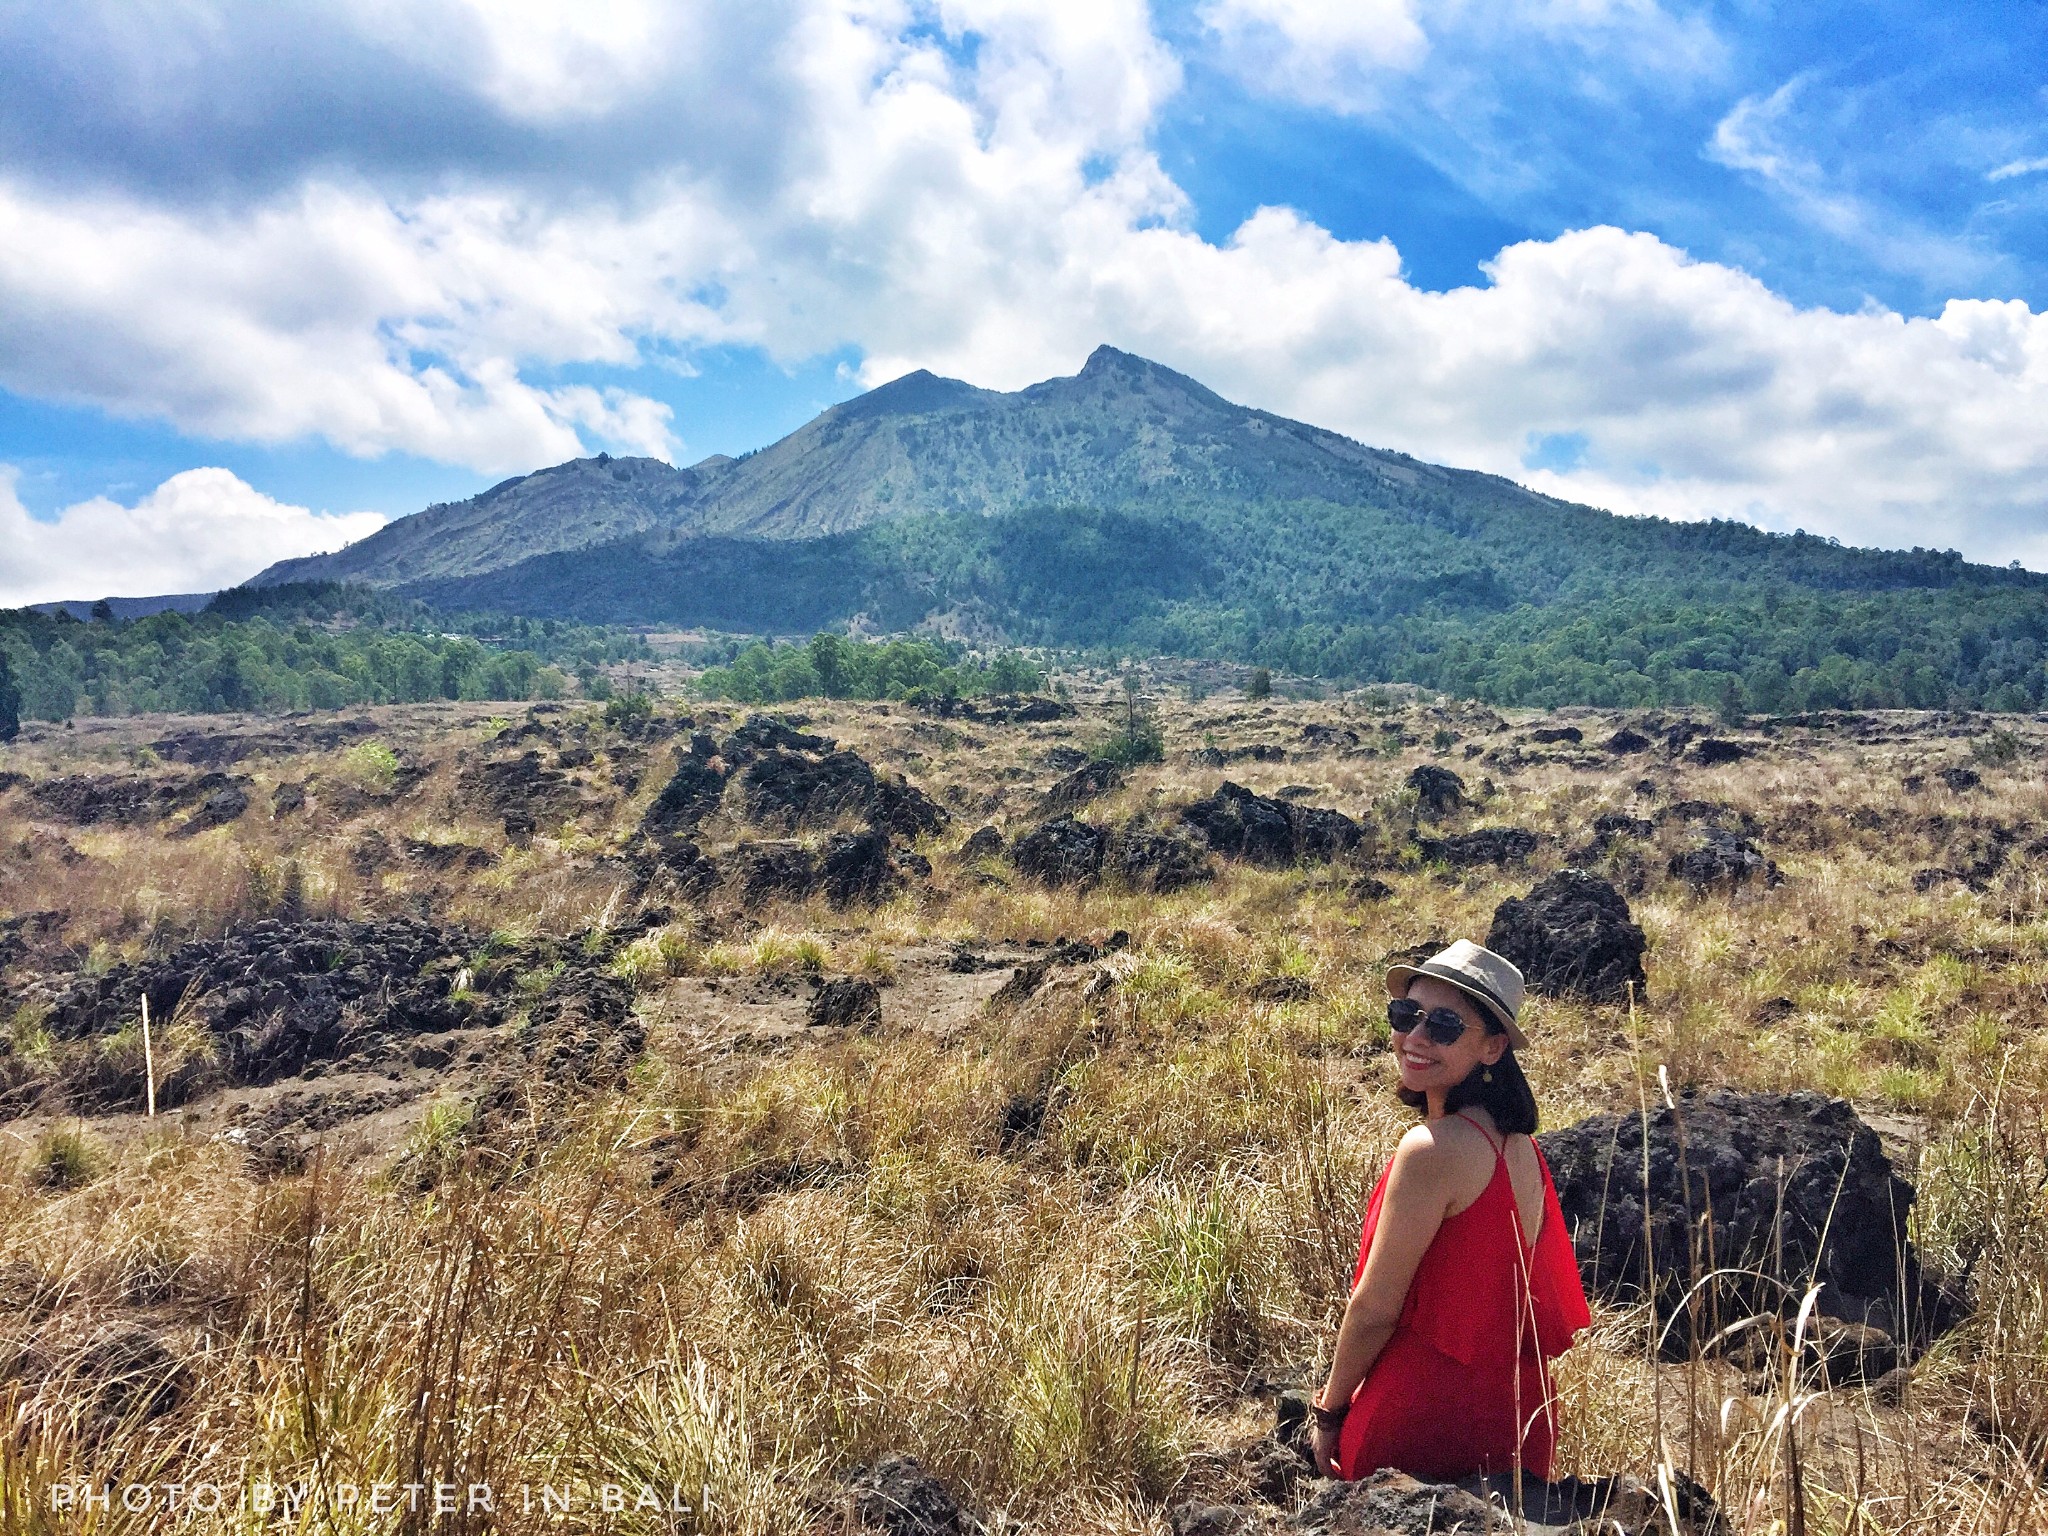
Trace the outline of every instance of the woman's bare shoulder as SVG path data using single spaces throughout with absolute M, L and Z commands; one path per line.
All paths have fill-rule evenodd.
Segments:
M 1468 1160 L 1471 1150 L 1468 1139 L 1477 1140 L 1479 1135 L 1475 1128 L 1455 1117 L 1447 1117 L 1441 1120 L 1420 1122 L 1405 1133 L 1394 1154 L 1393 1166 L 1396 1171 L 1409 1170 L 1418 1175 L 1440 1175 L 1456 1169 Z

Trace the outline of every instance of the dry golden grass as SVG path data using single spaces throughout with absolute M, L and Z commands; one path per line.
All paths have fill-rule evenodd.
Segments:
M 482 1514 L 371 1510 L 370 1484 L 491 1484 L 494 1530 L 833 1530 L 832 1477 L 882 1452 L 914 1453 L 996 1523 L 1044 1531 L 1159 1531 L 1173 1497 L 1222 1477 L 1215 1454 L 1261 1431 L 1254 1382 L 1311 1377 L 1328 1345 L 1356 1247 L 1359 1195 L 1408 1121 L 1385 1089 L 1379 975 L 1391 950 L 1472 934 L 1605 811 L 1630 808 L 1643 764 L 1447 762 L 1496 788 L 1469 823 L 1527 825 L 1553 838 L 1530 871 L 1392 871 L 1393 899 L 1361 906 L 1332 871 L 1234 869 L 1174 896 L 979 884 L 948 857 L 983 818 L 1020 826 L 1054 778 L 1042 753 L 1092 727 L 949 725 L 893 708 L 828 705 L 813 724 L 886 767 L 908 768 L 956 817 L 927 847 L 935 879 L 867 912 L 792 901 L 751 916 L 684 912 L 613 957 L 657 1029 L 629 1090 L 563 1111 L 512 1144 L 468 1138 L 460 1105 L 431 1110 L 405 1148 L 263 1180 L 233 1144 L 160 1125 L 71 1150 L 0 1129 L 0 1527 L 10 1532 L 151 1530 L 162 1512 L 52 1510 L 55 1483 L 303 1487 L 307 1500 L 266 1516 L 188 1510 L 179 1530 L 483 1530 Z M 1973 1317 L 1928 1356 L 1896 1403 L 1779 1368 L 1650 1364 L 1642 1316 L 1613 1312 L 1561 1363 L 1566 1471 L 1686 1469 L 1719 1495 L 1741 1532 L 1891 1533 L 2009 1536 L 2048 1529 L 2048 1030 L 2048 923 L 2027 857 L 1986 890 L 1912 887 L 1915 869 L 1949 861 L 1972 816 L 2048 831 L 2039 742 L 1968 797 L 1901 790 L 1901 774 L 1964 759 L 1968 744 L 1926 734 L 1881 746 L 1799 739 L 1725 770 L 1656 765 L 1658 800 L 1707 799 L 1756 815 L 1785 885 L 1703 898 L 1663 877 L 1664 831 L 1634 910 L 1651 938 L 1651 987 L 1639 1011 L 1538 999 L 1529 1067 L 1553 1124 L 1690 1083 L 1826 1088 L 1891 1117 L 1922 1193 L 1915 1231 L 1929 1257 L 1972 1278 Z M 460 802 L 455 778 L 485 730 L 443 719 L 406 742 L 429 771 L 412 793 L 353 817 L 268 818 L 269 786 L 328 770 L 312 759 L 252 762 L 257 807 L 241 823 L 175 843 L 155 829 L 63 832 L 84 862 L 41 848 L 6 866 L 0 909 L 68 911 L 66 940 L 95 966 L 277 906 L 290 867 L 308 910 L 349 916 L 420 911 L 475 929 L 574 936 L 622 917 L 619 853 L 663 777 L 657 748 L 629 793 L 597 764 L 586 812 L 519 842 Z M 1130 946 L 1030 1001 L 940 1038 L 901 1018 L 879 1033 L 741 1054 L 665 1027 L 686 980 L 827 972 L 896 979 L 912 946 L 1103 937 L 1121 928 Z M 1375 711 L 1353 701 L 1171 706 L 1169 746 L 1284 740 L 1290 762 L 1235 764 L 1226 775 L 1268 792 L 1293 783 L 1394 835 L 1413 824 L 1401 781 L 1442 729 L 1487 748 L 1509 740 L 1482 711 Z M 142 1326 L 169 1345 L 188 1374 L 182 1406 L 157 1418 L 106 1389 L 108 1329 Z M 368 832 L 486 847 L 497 865 L 468 875 L 358 866 Z M 1139 817 L 1208 791 L 1227 773 L 1175 761 L 1139 771 L 1090 817 Z M 1380 743 L 1390 722 L 1420 743 L 1375 755 L 1298 755 L 1303 722 L 1341 723 Z M 1255 1004 L 1251 987 L 1276 974 L 1312 982 L 1306 1001 Z M 686 1491 L 693 1513 L 632 1511 L 640 1485 Z M 0 841 L 31 835 L 18 798 L 0 803 Z M 566 1521 L 542 1509 L 542 1487 L 576 1491 Z M 603 1483 L 628 1489 L 624 1514 L 590 1507 Z M 35 772 L 78 765 L 45 746 Z

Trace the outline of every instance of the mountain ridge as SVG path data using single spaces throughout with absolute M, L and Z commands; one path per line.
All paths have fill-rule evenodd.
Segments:
M 596 455 L 513 477 L 463 502 L 440 504 L 396 521 L 341 551 L 279 562 L 253 578 L 253 584 L 340 579 L 388 585 L 480 575 L 527 559 L 643 534 L 801 539 L 844 533 L 905 512 L 1010 510 L 1040 504 L 1118 505 L 1168 494 L 1261 494 L 1275 464 L 1325 497 L 1349 503 L 1387 479 L 1411 481 L 1420 472 L 1467 475 L 1354 442 L 1337 433 L 1230 402 L 1194 380 L 1140 357 L 1102 345 L 1076 374 L 1001 393 L 918 370 L 828 409 L 783 438 L 737 460 L 716 456 L 684 469 L 653 459 Z
M 1682 702 L 1737 708 L 2048 706 L 2048 575 L 1968 564 L 1952 551 L 1868 551 L 1738 523 L 1626 517 L 1545 496 L 1495 475 L 1437 466 L 1227 400 L 1195 381 L 1132 354 L 1098 347 L 1078 373 L 1003 393 L 917 371 L 834 407 L 757 453 L 680 469 L 649 459 L 576 459 L 404 520 L 339 553 L 271 568 L 262 580 L 363 579 L 439 608 L 627 626 L 658 624 L 760 634 L 928 631 L 1003 643 L 1228 659 L 1329 676 L 1413 682 L 1501 702 L 1625 705 Z

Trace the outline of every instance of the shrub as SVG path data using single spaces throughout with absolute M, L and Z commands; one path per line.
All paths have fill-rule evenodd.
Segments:
M 54 1190 L 72 1190 L 90 1184 L 105 1172 L 108 1160 L 106 1151 L 101 1141 L 78 1129 L 55 1129 L 44 1134 L 37 1142 L 30 1164 L 30 1180 L 42 1187 Z

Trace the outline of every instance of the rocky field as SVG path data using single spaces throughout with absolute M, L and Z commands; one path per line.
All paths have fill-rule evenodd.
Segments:
M 1532 1530 L 2034 1533 L 2048 1528 L 2048 723 L 2029 716 L 1883 714 L 1761 719 L 1495 711 L 1384 692 L 1288 702 L 1215 692 L 1157 703 L 1165 760 L 1132 765 L 1123 691 L 1073 676 L 1069 698 L 909 705 L 415 706 L 300 718 L 140 719 L 33 728 L 0 758 L 0 1517 L 6 1530 L 414 1530 L 1394 1532 L 1473 1529 L 1519 1499 Z M 1493 943 L 1530 975 L 1531 1074 L 1597 1325 L 1564 1360 L 1560 1486 L 1324 1485 L 1298 1455 L 1302 1389 L 1317 1380 L 1355 1255 L 1361 1193 L 1412 1116 L 1392 1099 L 1380 978 L 1387 963 L 1465 935 Z

